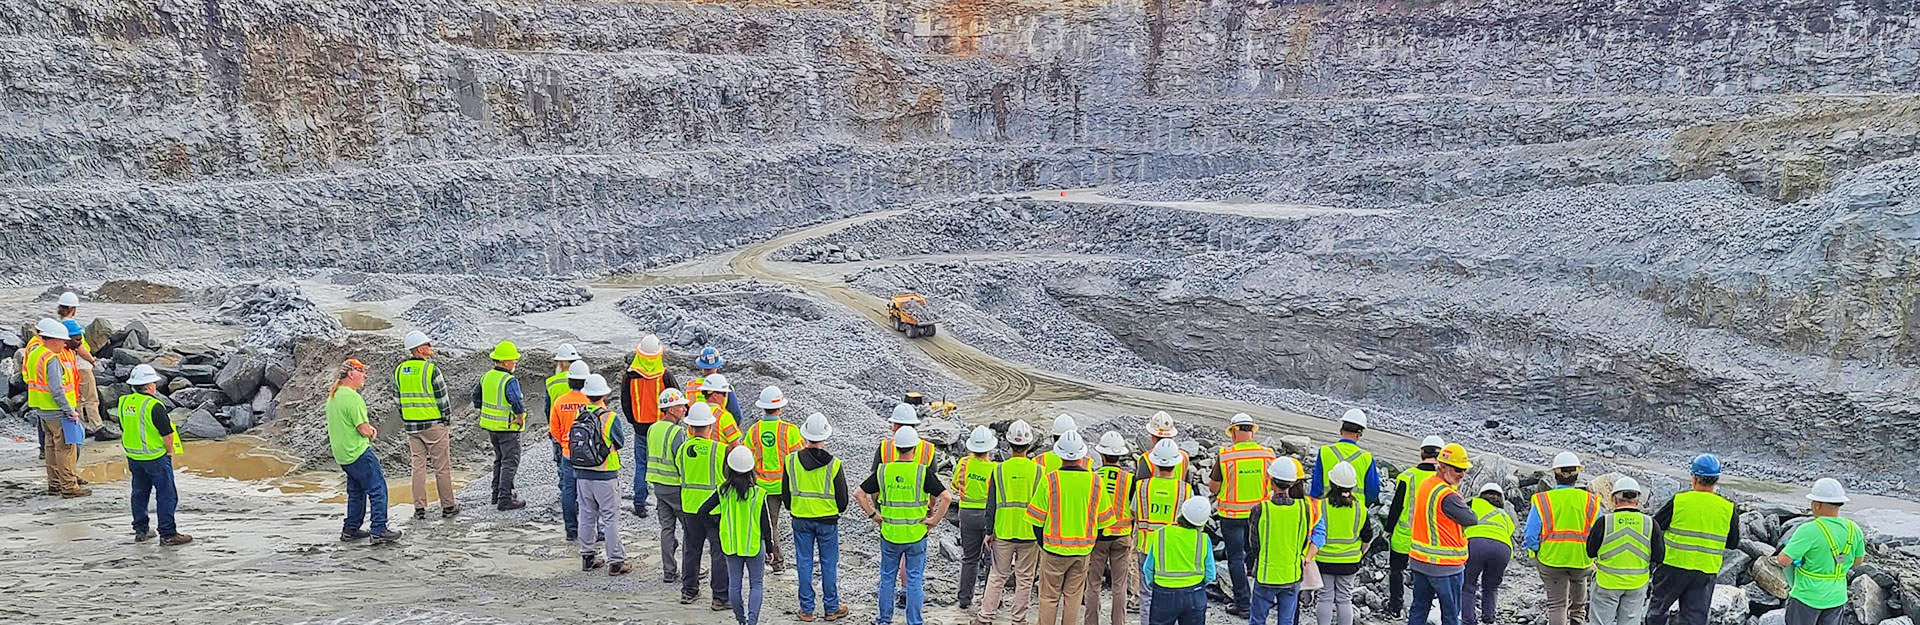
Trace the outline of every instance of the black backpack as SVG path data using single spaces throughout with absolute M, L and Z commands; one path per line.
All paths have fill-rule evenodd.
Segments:
M 602 426 L 604 411 L 589 407 L 582 410 L 576 418 L 569 432 L 568 448 L 570 457 L 570 464 L 577 469 L 596 470 L 607 461 L 608 457 L 613 453 L 605 438 Z

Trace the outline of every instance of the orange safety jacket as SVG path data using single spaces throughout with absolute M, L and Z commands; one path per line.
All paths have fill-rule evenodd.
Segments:
M 1436 475 L 1428 478 L 1417 487 L 1413 498 L 1414 506 L 1411 518 L 1411 540 L 1410 557 L 1415 560 L 1438 566 L 1450 566 L 1465 565 L 1468 556 L 1467 544 L 1463 528 L 1441 510 L 1443 499 L 1450 494 L 1456 494 L 1457 490 Z

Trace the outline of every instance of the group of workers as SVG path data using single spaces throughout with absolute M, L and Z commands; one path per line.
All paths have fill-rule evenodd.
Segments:
M 1001 440 L 990 427 L 974 427 L 950 475 L 937 475 L 935 445 L 919 436 L 920 413 L 910 404 L 894 405 L 864 481 L 850 487 L 842 459 L 826 450 L 835 428 L 820 412 L 792 424 L 784 392 L 770 385 L 757 395 L 758 417 L 744 427 L 718 351 L 707 347 L 694 362 L 699 374 L 681 385 L 665 367 L 662 341 L 649 334 L 636 346 L 622 381 L 618 416 L 610 405 L 616 390 L 569 345 L 560 346 L 546 381 L 548 433 L 558 472 L 566 537 L 578 545 L 583 571 L 633 572 L 619 535 L 621 450 L 635 445 L 632 512 L 659 516 L 662 582 L 678 584 L 683 605 L 699 599 L 704 552 L 712 609 L 730 610 L 741 625 L 759 623 L 765 570 L 788 566 L 780 541 L 782 524 L 790 524 L 801 622 L 846 618 L 837 585 L 840 518 L 856 507 L 882 538 L 876 623 L 892 624 L 898 599 L 907 625 L 921 625 L 928 530 L 956 514 L 963 556 L 956 599 L 974 624 L 993 624 L 1004 609 L 1015 625 L 1026 625 L 1034 603 L 1042 625 L 1120 625 L 1136 609 L 1146 625 L 1197 625 L 1206 621 L 1207 587 L 1217 576 L 1213 535 L 1221 538 L 1231 594 L 1227 613 L 1255 625 L 1297 623 L 1302 592 L 1318 590 L 1313 616 L 1320 625 L 1354 625 L 1354 592 L 1371 544 L 1388 537 L 1389 613 L 1403 614 L 1403 585 L 1413 588 L 1407 625 L 1425 625 L 1436 602 L 1442 625 L 1496 623 L 1496 596 L 1518 538 L 1545 585 L 1549 625 L 1664 625 L 1675 606 L 1686 625 L 1706 625 L 1713 586 L 1726 550 L 1740 545 L 1738 511 L 1715 490 L 1722 467 L 1713 455 L 1701 455 L 1691 464 L 1692 486 L 1653 516 L 1641 511 L 1642 487 L 1630 476 L 1612 481 L 1609 507 L 1579 483 L 1582 465 L 1572 452 L 1552 459 L 1553 488 L 1530 498 L 1525 526 L 1515 526 L 1500 483 L 1487 483 L 1470 499 L 1459 488 L 1472 466 L 1465 447 L 1430 436 L 1421 443 L 1421 463 L 1394 475 L 1387 529 L 1373 527 L 1368 512 L 1381 496 L 1383 473 L 1361 443 L 1368 416 L 1356 408 L 1341 416 L 1337 442 L 1320 447 L 1310 466 L 1255 442 L 1258 426 L 1248 414 L 1233 415 L 1209 475 L 1193 477 L 1172 416 L 1158 412 L 1148 420 L 1146 452 L 1135 456 L 1120 432 L 1105 431 L 1091 446 L 1068 414 L 1054 419 L 1050 446 L 1024 421 L 1012 421 Z M 1788 625 L 1839 625 L 1848 572 L 1865 554 L 1860 528 L 1837 514 L 1848 498 L 1838 481 L 1821 478 L 1808 496 L 1815 518 L 1790 536 L 1776 561 L 1791 574 Z M 402 534 L 388 526 L 385 479 L 369 444 L 377 435 L 361 393 L 368 367 L 352 358 L 341 366 L 325 408 L 331 451 L 347 476 L 347 514 L 340 540 L 393 541 Z M 414 331 L 403 340 L 410 355 L 394 371 L 395 393 L 411 452 L 415 497 L 424 500 L 426 474 L 436 471 L 443 517 L 457 515 L 447 468 L 451 406 L 429 337 Z M 171 545 L 191 540 L 173 530 L 170 455 L 180 445 L 157 402 L 154 370 L 142 364 L 128 381 L 139 390 L 117 406 L 132 474 L 136 540 L 147 540 L 148 491 L 160 498 L 160 535 Z M 473 393 L 479 423 L 494 443 L 493 505 L 504 511 L 526 506 L 513 492 L 527 403 L 513 374 L 520 355 L 512 342 L 501 342 Z M 78 418 L 70 390 L 75 338 L 62 323 L 46 320 L 26 358 L 31 404 L 44 422 Z M 59 475 L 49 452 L 49 488 L 69 497 L 71 467 Z

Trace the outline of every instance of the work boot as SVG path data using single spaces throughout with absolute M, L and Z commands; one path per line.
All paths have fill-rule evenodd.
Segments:
M 715 598 L 711 605 L 711 610 L 716 611 L 727 611 L 732 609 L 728 601 Z
M 372 535 L 368 531 L 360 529 L 354 529 L 350 530 L 343 530 L 340 535 L 341 542 L 350 542 L 356 540 L 367 538 Z
M 395 542 L 403 535 L 401 531 L 390 529 L 384 532 L 371 534 L 371 544 L 383 544 Z
M 814 622 L 815 618 L 813 614 L 809 612 L 801 612 L 797 614 L 797 619 L 803 622 Z
M 83 478 L 76 477 L 77 484 L 81 486 L 85 486 L 91 484 Z
M 824 620 L 831 622 L 832 621 L 836 621 L 847 616 L 849 611 L 847 609 L 844 605 L 832 612 L 828 613 L 824 616 Z
M 138 531 L 134 533 L 134 542 L 144 542 L 152 539 L 157 535 L 150 531 L 142 530 L 144 531 Z
M 663 576 L 662 583 L 670 585 L 679 583 L 679 578 L 678 574 L 668 574 Z
M 637 504 L 633 507 L 633 511 L 637 518 L 644 519 L 649 517 L 648 509 L 641 505 Z
M 412 517 L 416 520 L 423 520 L 427 518 L 427 510 L 423 507 L 417 506 Z
M 678 603 L 682 605 L 688 605 L 694 603 L 697 598 L 697 595 L 688 595 L 682 594 Z
M 90 489 L 75 487 L 76 488 L 61 491 L 60 496 L 63 498 L 73 498 L 86 497 L 91 495 Z
M 501 511 L 508 511 L 521 509 L 525 508 L 527 504 L 523 500 L 513 499 L 498 504 L 497 508 Z
M 632 565 L 627 562 L 623 561 L 614 564 L 609 567 L 609 576 L 622 576 L 631 573 L 633 569 Z
M 176 546 L 185 545 L 190 543 L 194 540 L 190 535 L 182 534 L 178 534 L 164 539 L 160 543 L 166 546 Z
M 1230 616 L 1237 618 L 1245 618 L 1249 616 L 1249 612 L 1247 609 L 1243 609 L 1236 606 L 1230 606 L 1226 609 L 1226 613 Z
M 457 515 L 461 511 L 460 507 L 457 504 L 449 507 L 443 507 L 441 510 L 442 518 L 451 518 Z
M 597 555 L 593 554 L 582 554 L 582 571 L 590 571 L 596 569 L 604 565 L 606 563 L 599 559 Z

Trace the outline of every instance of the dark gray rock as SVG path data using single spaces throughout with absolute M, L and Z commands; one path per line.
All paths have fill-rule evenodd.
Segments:
M 1783 606 L 1783 599 L 1775 596 L 1754 582 L 1743 586 L 1743 590 L 1747 593 L 1751 614 L 1758 616 L 1772 610 L 1777 610 Z
M 216 385 L 219 369 L 210 365 L 183 365 L 179 367 L 180 374 L 196 385 Z
M 1742 527 L 1742 539 L 1749 539 L 1766 543 L 1771 543 L 1779 536 L 1780 524 L 1780 517 L 1763 511 L 1750 511 L 1740 515 L 1739 519 Z
M 256 392 L 249 404 L 249 408 L 257 415 L 261 415 L 270 413 L 274 410 L 276 403 L 276 394 L 272 388 L 263 385 Z
M 116 383 L 101 386 L 99 390 L 101 406 L 103 412 L 114 409 L 121 396 L 134 392 L 130 385 L 123 383 Z
M 178 427 L 186 437 L 205 440 L 222 440 L 229 434 L 228 428 L 217 419 L 212 412 L 202 408 L 196 408 L 186 414 L 184 424 Z M 178 419 L 180 410 L 176 410 L 171 417 Z
M 290 360 L 282 358 L 277 358 L 268 363 L 263 373 L 264 383 L 271 386 L 277 390 L 285 389 L 293 376 L 294 366 Z
M 228 433 L 236 434 L 245 432 L 254 427 L 257 423 L 256 415 L 249 406 L 241 405 L 227 406 L 222 411 L 223 420 L 226 424 Z
M 1723 566 L 1716 578 L 1716 584 L 1739 586 L 1751 581 L 1749 569 L 1754 558 L 1746 552 L 1738 550 L 1727 550 L 1724 557 Z
M 1763 558 L 1774 555 L 1776 549 L 1770 544 L 1761 540 L 1747 539 L 1743 533 L 1743 539 L 1740 545 L 1740 550 L 1755 558 Z
M 20 331 L 12 327 L 0 327 L 0 347 L 4 347 L 9 352 L 21 349 L 25 345 Z
M 143 322 L 138 320 L 132 320 L 111 335 L 111 343 L 117 348 L 130 348 L 146 350 L 158 349 L 158 344 L 151 340 L 149 331 Z
M 233 355 L 225 366 L 218 371 L 215 384 L 230 397 L 240 400 L 252 398 L 264 381 L 264 372 L 268 362 L 256 353 L 249 350 Z
M 206 387 L 191 387 L 168 395 L 177 405 L 188 406 L 199 406 L 207 404 L 218 405 L 225 405 L 232 401 L 231 397 L 218 388 Z
M 1710 604 L 1709 625 L 1746 625 L 1746 620 L 1750 615 L 1747 594 L 1741 587 L 1721 584 L 1714 587 Z
M 158 357 L 158 353 L 128 347 L 115 349 L 111 357 L 113 363 L 124 365 L 136 365 L 150 362 Z
M 1785 625 L 1786 621 L 1784 610 L 1777 609 L 1759 615 L 1754 625 Z
M 88 344 L 95 347 L 97 351 L 111 348 L 113 329 L 111 322 L 103 317 L 96 317 L 83 330 L 83 335 Z
M 1873 575 L 1858 575 L 1849 584 L 1848 605 L 1855 623 L 1879 623 L 1894 616 L 1887 603 L 1887 590 L 1873 579 Z
M 172 375 L 162 372 L 161 376 L 171 378 L 162 386 L 167 389 L 169 394 L 183 390 L 191 387 L 192 383 L 184 377 L 179 376 L 177 371 Z

